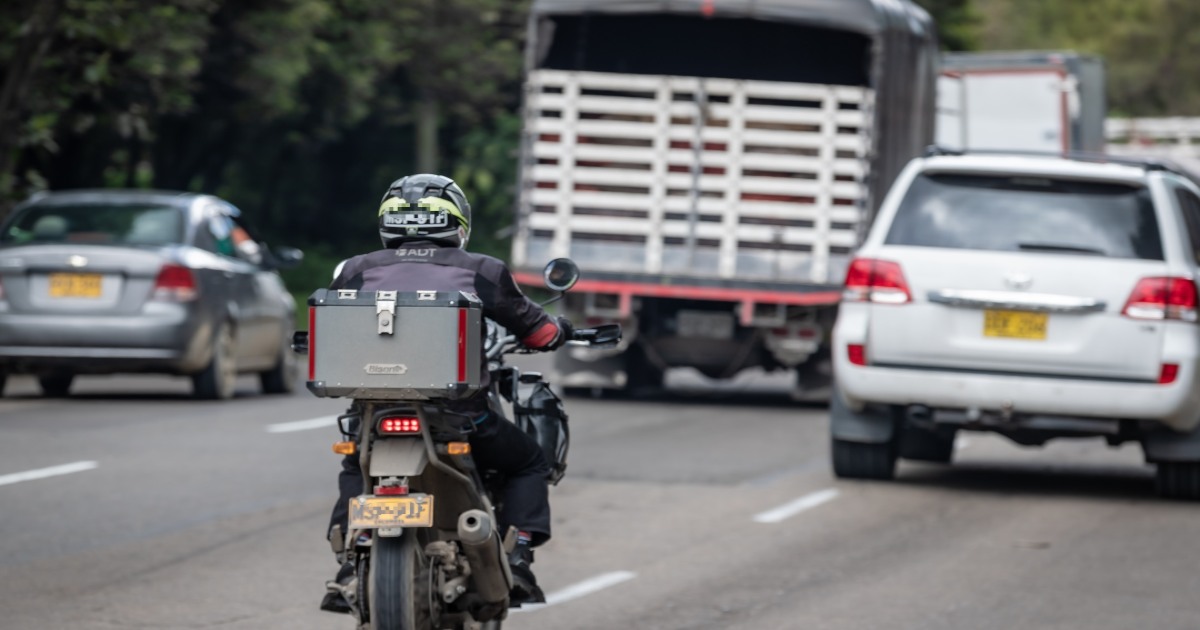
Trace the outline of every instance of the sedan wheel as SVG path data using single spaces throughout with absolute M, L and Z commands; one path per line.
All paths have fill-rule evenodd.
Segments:
M 274 368 L 259 374 L 262 392 L 266 394 L 286 394 L 294 391 L 298 365 L 294 352 L 290 349 L 290 345 L 286 344 L 281 348 L 280 355 Z
M 74 378 L 73 374 L 54 374 L 52 375 L 42 376 L 38 378 L 39 384 L 45 396 L 55 398 L 60 398 L 68 396 L 70 388 Z
M 218 330 L 214 339 L 214 346 L 211 360 L 204 370 L 192 376 L 194 394 L 197 398 L 215 400 L 225 400 L 233 397 L 237 375 L 234 354 L 234 341 L 231 327 L 223 324 Z

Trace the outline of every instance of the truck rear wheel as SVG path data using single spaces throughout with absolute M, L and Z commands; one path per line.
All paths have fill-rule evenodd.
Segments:
M 627 377 L 626 390 L 630 392 L 645 391 L 654 391 L 661 390 L 664 382 L 665 370 L 651 361 L 647 352 L 641 343 L 633 343 L 625 353 L 625 368 Z
M 897 458 L 893 443 L 873 444 L 847 441 L 834 438 L 832 442 L 832 458 L 834 474 L 839 478 L 858 479 L 890 480 L 894 478 Z

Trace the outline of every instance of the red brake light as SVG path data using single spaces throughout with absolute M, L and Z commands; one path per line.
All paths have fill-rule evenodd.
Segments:
M 901 267 L 897 262 L 865 258 L 855 258 L 850 264 L 845 281 L 843 300 L 850 302 L 868 302 L 884 304 L 904 304 L 912 301 L 911 294 Z
M 164 264 L 156 279 L 153 294 L 155 298 L 176 301 L 189 301 L 195 299 L 198 295 L 197 286 L 192 271 L 186 267 L 174 264 Z
M 1191 279 L 1167 277 L 1142 278 L 1135 287 L 1125 305 L 1122 314 L 1137 319 L 1197 321 L 1198 298 L 1196 285 Z
M 865 345 L 859 344 L 849 344 L 847 347 L 848 357 L 851 364 L 861 366 L 867 365 L 865 350 Z
M 381 420 L 379 426 L 379 432 L 382 434 L 394 435 L 401 434 L 419 434 L 421 431 L 421 426 L 419 418 L 413 417 L 388 417 Z
M 374 493 L 377 496 L 396 496 L 407 495 L 409 491 L 409 486 L 405 485 L 398 485 L 396 486 L 375 486 Z
M 310 306 L 308 310 L 308 380 L 312 381 L 315 380 L 315 352 L 316 348 L 315 341 L 315 327 L 316 311 L 315 307 Z
M 1169 384 L 1174 383 L 1178 375 L 1179 365 L 1175 364 L 1163 364 L 1161 368 L 1160 376 L 1158 380 L 1159 384 Z

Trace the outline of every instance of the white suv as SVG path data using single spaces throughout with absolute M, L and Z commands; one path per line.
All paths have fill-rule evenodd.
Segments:
M 893 477 L 897 458 L 949 462 L 957 430 L 994 431 L 1020 444 L 1036 445 L 1057 437 L 1105 437 L 1110 444 L 1140 440 L 1147 460 L 1157 464 L 1157 488 L 1165 496 L 1200 499 L 1200 335 L 1196 278 L 1200 275 L 1200 189 L 1193 181 L 1161 164 L 1117 163 L 1025 155 L 944 154 L 915 159 L 897 179 L 850 267 L 833 339 L 836 392 L 831 403 L 832 460 L 836 476 L 885 479 Z

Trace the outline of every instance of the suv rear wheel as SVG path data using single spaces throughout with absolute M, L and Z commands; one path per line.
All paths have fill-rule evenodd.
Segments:
M 882 442 L 867 442 L 835 438 L 831 438 L 831 456 L 834 475 L 840 478 L 889 480 L 894 478 L 898 452 L 898 426 L 890 430 L 890 438 Z M 880 419 L 875 413 L 856 413 L 847 407 L 838 392 L 831 394 L 830 409 L 831 423 L 846 422 L 863 422 L 876 425 Z M 883 422 L 889 421 L 888 415 L 883 415 Z M 892 413 L 888 409 L 885 413 Z M 890 421 L 894 422 L 894 415 Z
M 1157 464 L 1156 481 L 1156 488 L 1159 495 L 1169 498 L 1192 500 L 1200 500 L 1200 462 L 1164 462 Z

